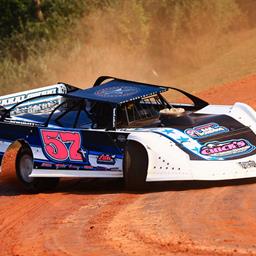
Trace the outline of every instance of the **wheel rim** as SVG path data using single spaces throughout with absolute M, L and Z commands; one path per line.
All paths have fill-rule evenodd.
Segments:
M 20 174 L 22 178 L 25 182 L 30 183 L 33 181 L 33 178 L 28 176 L 32 173 L 33 167 L 33 160 L 31 156 L 29 155 L 23 155 L 20 160 Z

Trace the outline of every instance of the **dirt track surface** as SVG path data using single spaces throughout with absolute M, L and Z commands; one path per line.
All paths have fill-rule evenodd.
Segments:
M 0 256 L 13 255 L 17 256 L 32 255 L 142 255 L 256 255 L 256 180 L 234 182 L 202 183 L 166 183 L 153 185 L 149 191 L 139 194 L 132 194 L 125 191 L 120 182 L 109 180 L 105 181 L 87 180 L 69 180 L 62 182 L 56 192 L 33 195 L 26 194 L 19 186 L 6 175 L 0 178 Z M 201 96 L 214 103 L 232 103 L 237 100 L 249 103 L 256 107 L 254 97 L 256 90 L 256 75 L 233 84 L 217 87 L 207 92 L 203 92 Z

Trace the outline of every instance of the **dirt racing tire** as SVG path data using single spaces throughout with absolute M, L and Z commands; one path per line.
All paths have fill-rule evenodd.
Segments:
M 125 150 L 123 167 L 124 177 L 125 186 L 127 190 L 136 191 L 140 191 L 144 189 L 145 189 L 146 179 L 147 175 L 148 161 L 148 155 L 144 146 L 139 143 L 132 141 L 128 141 Z
M 28 148 L 23 148 L 22 146 L 18 152 L 16 160 L 16 175 L 18 179 L 26 190 L 32 193 L 37 193 L 51 190 L 55 188 L 58 184 L 59 182 L 59 178 L 39 178 L 29 177 L 32 171 L 33 167 L 33 159 L 31 150 Z

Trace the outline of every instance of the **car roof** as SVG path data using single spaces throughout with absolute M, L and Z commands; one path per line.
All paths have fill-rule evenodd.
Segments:
M 148 84 L 130 81 L 119 79 L 114 79 L 110 81 L 103 84 L 98 85 L 88 89 L 81 89 L 68 93 L 68 95 L 79 98 L 82 98 L 95 101 L 112 103 L 113 104 L 121 104 L 132 101 L 152 95 L 167 91 L 169 88 L 167 87 Z

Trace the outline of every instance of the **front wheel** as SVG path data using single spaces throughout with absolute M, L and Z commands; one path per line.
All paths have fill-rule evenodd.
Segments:
M 128 141 L 126 146 L 125 149 L 124 162 L 123 167 L 125 184 L 127 189 L 130 190 L 141 190 L 146 187 L 145 186 L 147 174 L 148 164 L 148 155 L 145 148 L 140 144 L 136 142 L 132 141 Z
M 16 162 L 16 173 L 18 180 L 22 183 L 25 188 L 31 192 L 41 192 L 50 190 L 54 189 L 57 185 L 59 181 L 59 178 L 38 178 L 30 177 L 28 176 L 32 173 L 33 167 L 33 159 L 31 151 L 27 148 L 21 148 L 18 153 L 17 155 Z

